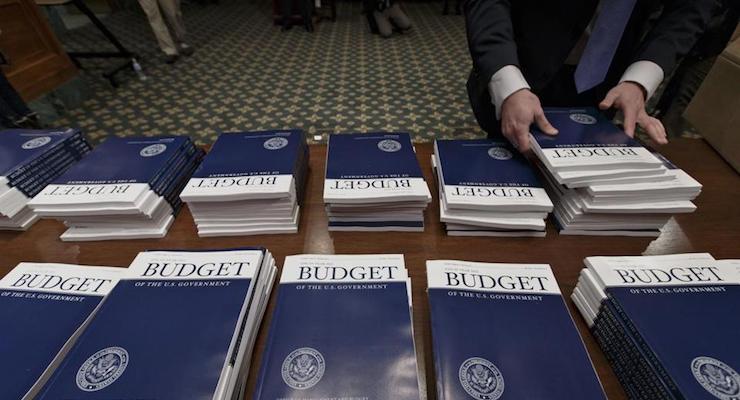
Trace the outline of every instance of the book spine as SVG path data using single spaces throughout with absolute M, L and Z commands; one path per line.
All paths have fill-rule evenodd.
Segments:
M 649 347 L 640 334 L 636 327 L 631 322 L 629 318 L 619 304 L 609 294 L 608 302 L 616 313 L 615 318 L 619 318 L 624 324 L 628 334 L 634 338 L 636 347 L 642 350 L 646 359 L 656 370 L 659 377 L 665 384 L 672 395 L 678 399 L 683 399 L 684 397 L 673 380 L 658 359 L 654 352 Z
M 435 308 L 431 297 L 429 291 L 427 291 L 429 302 L 430 321 L 431 329 L 430 333 L 432 340 L 432 353 L 436 376 L 435 376 L 437 396 L 437 400 L 445 400 L 445 395 L 444 368 L 447 364 L 444 363 L 444 358 L 441 351 L 443 347 L 438 338 L 437 335 L 434 335 L 436 323 L 435 312 Z
M 626 333 L 625 329 L 620 322 L 613 314 L 609 307 L 605 305 L 603 313 L 606 329 L 613 335 L 615 342 L 612 352 L 620 352 L 626 373 L 625 379 L 628 380 L 645 399 L 672 399 L 672 397 L 652 366 L 647 361 L 636 346 L 633 339 Z
M 627 394 L 628 398 L 632 400 L 642 400 L 643 398 L 627 377 L 627 369 L 622 359 L 617 357 L 614 351 L 616 345 L 616 341 L 613 334 L 606 326 L 603 315 L 599 313 L 592 328 L 592 332 L 597 342 L 602 349 L 618 380 Z
M 185 174 L 183 174 L 179 181 L 165 199 L 170 205 L 173 211 L 173 215 L 177 215 L 182 206 L 182 201 L 179 194 L 183 191 L 192 175 L 198 167 L 204 155 L 204 151 L 200 149 L 200 154 L 193 157 L 190 166 Z
M 261 399 L 262 393 L 265 383 L 266 373 L 269 369 L 269 365 L 272 360 L 272 349 L 274 345 L 275 336 L 274 332 L 277 328 L 278 322 L 280 319 L 283 300 L 281 294 L 280 288 L 278 284 L 278 294 L 277 292 L 275 307 L 272 314 L 267 339 L 261 357 L 261 366 L 253 394 L 253 398 L 257 400 Z
M 155 193 L 160 196 L 168 190 L 165 190 L 172 185 L 178 174 L 180 169 L 184 167 L 197 151 L 197 148 L 191 143 L 189 143 L 186 149 L 180 149 L 181 152 L 166 164 L 155 176 L 150 182 L 150 186 Z
M 40 156 L 25 162 L 19 165 L 9 174 L 8 179 L 9 181 L 14 180 L 18 180 L 20 176 L 25 176 L 22 174 L 26 174 L 42 165 L 46 164 L 48 159 L 56 155 L 57 152 L 61 150 L 59 147 L 68 148 L 72 145 L 80 142 L 81 141 L 87 143 L 80 133 L 74 135 L 55 144 L 49 148 Z
M 54 167 L 40 171 L 37 175 L 24 181 L 18 188 L 20 190 L 29 197 L 32 197 L 39 193 L 44 187 L 74 164 L 77 160 L 71 156 L 62 158 L 56 162 Z
M 28 168 L 23 171 L 16 173 L 14 177 L 10 180 L 12 186 L 20 182 L 24 182 L 34 178 L 40 172 L 50 168 L 49 165 L 57 162 L 59 158 L 69 156 L 73 157 L 76 160 L 78 160 L 91 149 L 85 141 L 78 150 L 72 151 L 57 152 L 54 154 L 36 163 L 32 168 Z

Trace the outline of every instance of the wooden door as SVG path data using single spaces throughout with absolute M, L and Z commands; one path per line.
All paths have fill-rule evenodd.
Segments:
M 0 50 L 11 64 L 2 66 L 3 71 L 13 86 L 27 102 L 52 90 L 76 75 L 77 69 L 71 61 L 50 28 L 46 19 L 37 5 L 31 0 L 0 0 Z

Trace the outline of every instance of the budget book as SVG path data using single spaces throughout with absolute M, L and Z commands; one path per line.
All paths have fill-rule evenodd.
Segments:
M 274 312 L 253 399 L 261 400 L 290 399 L 344 399 L 419 400 L 419 388 L 411 312 L 410 283 L 402 255 L 379 255 L 300 255 L 287 257 L 283 268 Z
M 482 139 L 478 140 L 435 140 L 432 162 L 438 182 L 440 205 L 440 220 L 444 222 L 449 235 L 482 236 L 544 236 L 545 220 L 553 205 L 533 168 L 522 155 L 509 144 L 502 141 Z
M 2 378 L 0 385 L 0 399 L 33 399 L 63 359 L 99 309 L 105 298 L 126 271 L 122 268 L 45 263 L 25 263 L 18 265 L 0 280 L 0 320 L 4 321 L 0 334 L 0 372 Z
M 129 267 L 127 275 L 110 294 L 97 314 L 40 394 L 38 399 L 231 399 L 239 397 L 244 388 L 255 333 L 261 319 L 275 272 L 274 260 L 267 250 L 255 248 L 206 251 L 149 251 L 140 253 Z
M 291 233 L 297 232 L 308 169 L 308 149 L 304 132 L 300 130 L 278 130 L 274 131 L 239 132 L 221 134 L 180 195 L 181 199 L 187 202 L 198 229 L 199 236 L 222 236 Z
M 740 331 L 740 321 L 737 317 L 737 306 L 740 302 L 740 264 L 735 261 L 717 261 L 708 253 L 653 256 L 632 256 L 588 257 L 572 297 L 611 363 L 617 376 L 631 397 L 658 399 L 734 400 L 740 398 L 740 343 L 737 339 Z
M 408 133 L 379 132 L 363 134 L 334 134 L 329 137 L 323 197 L 329 219 L 329 230 L 343 231 L 424 231 L 424 211 L 431 200 L 431 195 L 418 163 L 410 137 Z
M 430 308 L 437 395 L 439 400 L 478 399 L 482 400 L 513 399 L 584 400 L 605 399 L 604 393 L 582 340 L 569 313 L 549 264 L 513 264 L 485 263 L 449 260 L 427 261 L 428 293 Z

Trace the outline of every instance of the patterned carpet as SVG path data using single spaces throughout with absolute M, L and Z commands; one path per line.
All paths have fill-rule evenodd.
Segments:
M 462 16 L 441 16 L 441 3 L 408 3 L 405 7 L 414 25 L 412 32 L 386 39 L 370 34 L 358 2 L 338 2 L 338 21 L 318 23 L 315 33 L 308 33 L 300 27 L 284 32 L 272 25 L 270 3 L 263 0 L 226 0 L 216 5 L 185 4 L 183 8 L 190 44 L 196 48 L 195 54 L 172 65 L 165 65 L 143 13 L 128 11 L 117 12 L 103 20 L 127 47 L 140 55 L 147 80 L 139 80 L 133 72 L 124 72 L 121 87 L 114 89 L 100 76 L 102 66 L 111 66 L 110 61 L 83 61 L 84 77 L 92 87 L 92 97 L 60 119 L 55 124 L 81 127 L 95 142 L 109 134 L 122 135 L 189 134 L 203 144 L 212 142 L 219 131 L 274 129 L 297 127 L 306 130 L 314 141 L 324 141 L 329 133 L 383 130 L 398 130 L 412 133 L 416 141 L 429 141 L 436 137 L 474 137 L 482 134 L 470 110 L 464 85 L 470 65 Z M 93 27 L 87 25 L 60 38 L 68 50 L 110 47 Z

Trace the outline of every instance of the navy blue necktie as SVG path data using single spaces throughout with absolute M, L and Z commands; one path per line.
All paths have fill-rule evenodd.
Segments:
M 575 72 L 575 83 L 579 94 L 594 87 L 603 82 L 636 2 L 636 0 L 601 0 L 597 17 L 590 36 Z

